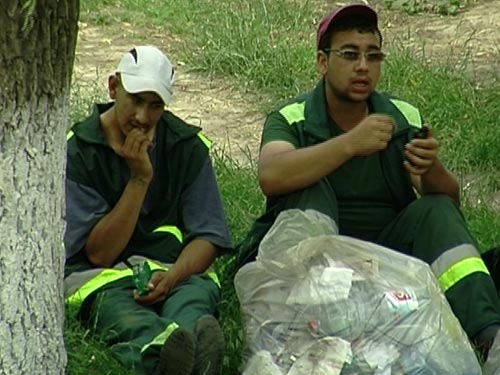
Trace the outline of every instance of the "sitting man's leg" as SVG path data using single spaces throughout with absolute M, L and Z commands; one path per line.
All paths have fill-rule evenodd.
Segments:
M 271 227 L 280 213 L 289 209 L 299 209 L 304 210 L 309 209 L 313 209 L 330 217 L 338 226 L 338 205 L 336 196 L 327 178 L 324 178 L 315 184 L 309 187 L 283 196 L 277 197 L 269 198 L 267 203 L 266 212 L 256 220 L 249 233 L 243 241 L 237 246 L 237 268 L 242 267 L 245 263 L 255 260 L 260 242 Z
M 110 284 L 96 294 L 92 302 L 87 320 L 89 326 L 103 341 L 109 345 L 112 351 L 125 368 L 132 369 L 138 374 L 156 374 L 161 375 L 165 373 L 159 368 L 160 353 L 168 341 L 176 349 L 175 364 L 172 360 L 171 365 L 180 370 L 175 373 L 191 375 L 194 364 L 195 338 L 193 333 L 189 330 L 179 326 L 175 321 L 160 317 L 156 308 L 152 306 L 144 306 L 137 303 L 133 298 L 134 285 L 130 277 Z
M 219 287 L 215 281 L 213 275 L 200 275 L 192 276 L 178 285 L 168 297 L 159 314 L 168 320 L 172 320 L 194 333 L 195 339 L 194 375 L 220 375 L 224 353 L 224 337 L 220 326 L 215 317 L 220 297 Z M 179 372 L 168 372 L 176 369 L 169 364 L 175 354 L 169 351 L 174 348 L 167 342 L 164 347 L 160 363 L 166 369 L 165 374 L 176 374 Z
M 453 310 L 468 336 L 479 346 L 485 346 L 487 352 L 500 326 L 500 302 L 492 279 L 476 248 L 474 240 L 468 230 L 464 219 L 456 203 L 448 197 L 441 195 L 427 195 L 413 202 L 382 232 L 377 242 L 388 247 L 416 257 L 430 264 Z

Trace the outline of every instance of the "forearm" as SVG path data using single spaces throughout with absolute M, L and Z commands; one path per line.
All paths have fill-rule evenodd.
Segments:
M 449 196 L 459 204 L 460 204 L 460 191 L 458 182 L 453 174 L 446 169 L 438 159 L 429 170 L 429 171 L 421 176 L 421 186 L 422 194 L 444 194 Z
M 216 247 L 208 241 L 200 239 L 194 239 L 183 249 L 180 255 L 172 267 L 169 271 L 176 284 L 183 280 L 184 280 L 193 275 L 205 272 L 215 260 L 217 252 Z
M 338 136 L 317 145 L 299 149 L 294 149 L 274 154 L 269 157 L 261 157 L 259 161 L 258 175 L 261 188 L 263 192 L 266 196 L 273 196 L 285 194 L 305 188 L 310 186 L 334 171 L 352 157 L 343 136 Z
M 113 209 L 102 218 L 94 227 L 90 233 L 85 246 L 85 250 L 88 258 L 95 265 L 101 267 L 108 267 L 112 265 L 127 245 L 135 229 L 143 202 L 150 182 L 140 179 L 131 179 L 127 184 L 118 202 Z

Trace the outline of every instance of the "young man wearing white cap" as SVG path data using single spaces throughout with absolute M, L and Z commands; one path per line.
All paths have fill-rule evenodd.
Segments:
M 417 108 L 406 102 L 376 91 L 384 56 L 377 14 L 371 7 L 363 4 L 351 4 L 337 9 L 319 23 L 317 35 L 317 65 L 322 77 L 315 89 L 290 101 L 268 116 L 263 131 L 258 167 L 259 184 L 267 199 L 266 213 L 256 221 L 249 235 L 238 247 L 240 263 L 251 260 L 261 239 L 281 211 L 291 208 L 315 209 L 328 215 L 335 220 L 342 234 L 377 243 L 424 260 L 431 265 L 449 302 L 469 337 L 487 350 L 500 326 L 500 305 L 494 284 L 477 250 L 459 209 L 459 186 L 454 176 L 443 166 L 438 157 L 438 142 L 424 123 Z
M 215 375 L 220 373 L 224 348 L 222 331 L 214 317 L 219 299 L 219 286 L 217 277 L 209 268 L 218 254 L 232 248 L 220 196 L 209 156 L 208 141 L 200 132 L 199 128 L 189 125 L 164 108 L 171 100 L 175 73 L 170 60 L 155 46 L 138 46 L 124 55 L 114 75 L 109 77 L 108 88 L 112 103 L 98 104 L 87 119 L 74 125 L 69 133 L 66 188 L 67 226 L 65 237 L 66 260 L 65 275 L 65 292 L 68 306 L 109 345 L 121 363 L 139 374 Z M 132 269 L 144 271 L 134 278 Z M 143 285 L 133 283 L 142 277 Z

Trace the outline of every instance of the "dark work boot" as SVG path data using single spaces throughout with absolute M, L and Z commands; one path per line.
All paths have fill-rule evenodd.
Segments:
M 221 371 L 224 354 L 224 335 L 218 322 L 212 315 L 203 315 L 197 322 L 194 331 L 197 341 L 195 355 L 194 375 L 220 375 Z
M 156 373 L 158 375 L 192 375 L 194 366 L 196 338 L 193 332 L 183 327 L 176 328 L 165 342 L 161 350 L 159 364 Z
M 492 248 L 485 252 L 481 254 L 482 259 L 487 267 L 490 274 L 494 282 L 497 292 L 500 292 L 500 246 L 498 247 Z
M 487 359 L 482 368 L 483 372 L 483 375 L 500 375 L 500 333 L 497 333 L 492 345 L 488 352 Z

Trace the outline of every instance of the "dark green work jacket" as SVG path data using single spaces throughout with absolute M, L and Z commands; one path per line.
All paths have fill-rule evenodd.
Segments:
M 417 198 L 409 176 L 403 165 L 405 144 L 410 141 L 415 134 L 422 126 L 422 120 L 418 109 L 406 102 L 396 99 L 385 93 L 374 92 L 368 100 L 370 113 L 386 114 L 392 117 L 396 123 L 396 128 L 387 148 L 381 154 L 380 160 L 382 172 L 391 195 L 395 208 L 400 211 Z M 277 120 L 285 121 L 289 126 L 293 127 L 294 135 L 298 142 L 296 146 L 300 148 L 314 145 L 325 141 L 331 138 L 328 127 L 331 121 L 327 112 L 327 107 L 325 97 L 324 81 L 322 79 L 315 89 L 300 96 L 276 110 L 268 116 L 268 121 Z M 237 249 L 239 267 L 240 266 L 254 259 L 260 242 L 274 222 L 281 209 L 280 202 L 284 200 L 286 196 L 268 197 L 265 213 L 257 219 L 246 238 L 239 245 Z M 325 198 L 317 195 L 316 199 L 320 200 Z
M 181 195 L 184 189 L 194 181 L 209 155 L 209 150 L 199 128 L 187 124 L 169 112 L 164 112 L 157 127 L 154 141 L 155 155 L 155 173 L 148 192 L 149 197 L 154 203 L 147 213 L 141 213 L 131 239 L 116 263 L 135 255 L 157 260 L 166 263 L 174 263 L 183 247 L 182 238 L 184 230 L 181 206 Z M 107 105 L 98 105 L 91 116 L 82 122 L 75 124 L 71 130 L 68 145 L 67 179 L 93 189 L 106 200 L 109 207 L 114 207 L 120 198 L 129 179 L 129 169 L 124 159 L 117 156 L 104 139 L 98 116 L 112 104 Z M 92 268 L 86 259 L 84 252 L 80 252 L 66 261 L 66 274 L 76 271 Z

